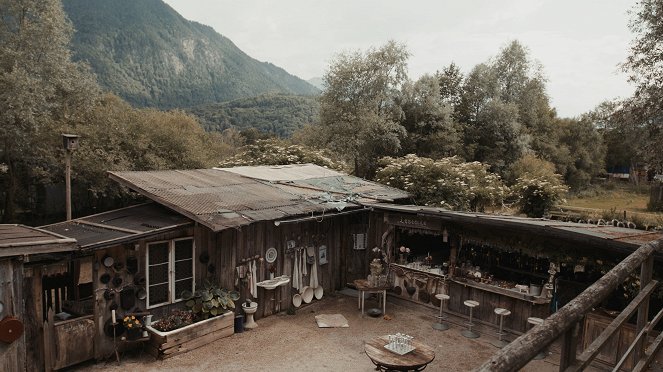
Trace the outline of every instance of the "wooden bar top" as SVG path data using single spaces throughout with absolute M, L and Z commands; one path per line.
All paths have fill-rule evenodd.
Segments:
M 551 299 L 546 297 L 534 296 L 524 293 L 519 292 L 511 289 L 505 288 L 500 287 L 471 280 L 460 280 L 455 278 L 450 280 L 460 285 L 467 286 L 494 293 L 506 296 L 520 300 L 530 302 L 536 304 L 545 304 L 550 303 Z
M 416 340 L 412 340 L 411 342 L 415 349 L 407 354 L 401 355 L 384 348 L 389 342 L 388 335 L 376 337 L 364 343 L 365 352 L 372 362 L 383 369 L 394 370 L 420 370 L 434 360 L 435 356 L 434 350 L 430 347 Z

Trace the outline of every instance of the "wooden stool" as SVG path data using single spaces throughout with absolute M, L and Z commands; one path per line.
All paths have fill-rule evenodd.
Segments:
M 474 325 L 472 321 L 473 321 L 473 308 L 479 306 L 479 302 L 472 300 L 467 300 L 463 302 L 465 306 L 469 307 L 470 312 L 469 316 L 468 329 L 462 331 L 461 333 L 464 337 L 471 338 L 478 338 L 479 334 L 474 331 L 472 329 Z
M 527 319 L 527 323 L 531 325 L 530 329 L 535 327 L 537 325 L 542 324 L 544 320 L 540 318 L 536 317 L 530 317 L 528 318 Z M 547 356 L 547 351 L 544 349 L 539 352 L 533 359 L 538 360 L 543 359 Z
M 438 322 L 433 323 L 432 326 L 434 329 L 441 330 L 445 330 L 449 329 L 449 325 L 443 321 L 447 320 L 447 316 L 443 313 L 443 309 L 444 305 L 450 298 L 450 296 L 445 294 L 436 294 L 435 297 L 441 301 L 440 305 L 440 309 L 439 316 L 437 316 L 438 320 Z
M 495 308 L 494 311 L 499 317 L 500 321 L 499 322 L 499 329 L 497 333 L 498 337 L 498 341 L 494 342 L 493 345 L 499 348 L 502 348 L 508 344 L 509 343 L 501 339 L 506 334 L 503 330 L 503 317 L 508 316 L 512 313 L 508 309 L 500 308 Z

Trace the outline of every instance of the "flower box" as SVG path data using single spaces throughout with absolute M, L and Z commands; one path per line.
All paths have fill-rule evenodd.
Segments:
M 150 344 L 148 349 L 151 354 L 160 359 L 165 359 L 180 354 L 225 337 L 231 336 L 234 332 L 234 313 L 230 311 L 226 313 L 170 331 L 164 332 L 157 330 L 150 326 L 145 326 L 150 334 Z

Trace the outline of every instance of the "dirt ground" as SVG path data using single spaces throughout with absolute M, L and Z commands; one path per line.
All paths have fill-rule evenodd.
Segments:
M 295 315 L 288 315 L 284 312 L 258 321 L 258 328 L 233 335 L 184 354 L 163 361 L 157 360 L 145 353 L 124 353 L 119 365 L 114 361 L 83 364 L 71 370 L 80 371 L 252 371 L 375 371 L 374 366 L 364 352 L 363 342 L 376 336 L 400 332 L 409 334 L 432 347 L 436 354 L 435 360 L 428 366 L 427 371 L 469 371 L 478 367 L 498 349 L 490 344 L 495 340 L 494 330 L 485 330 L 480 338 L 471 340 L 460 335 L 461 326 L 455 324 L 447 331 L 437 331 L 431 327 L 435 315 L 433 310 L 404 301 L 388 299 L 386 313 L 392 319 L 361 317 L 357 307 L 357 299 L 343 294 L 335 293 L 297 310 Z M 340 313 L 348 320 L 349 328 L 317 328 L 314 315 Z M 543 360 L 532 361 L 523 371 L 543 372 L 557 370 L 558 355 L 552 355 Z M 366 299 L 366 308 L 377 307 L 375 301 Z M 461 319 L 451 320 L 460 324 Z

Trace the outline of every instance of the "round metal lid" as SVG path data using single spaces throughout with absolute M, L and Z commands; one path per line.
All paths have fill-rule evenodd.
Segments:
M 269 263 L 274 263 L 278 255 L 277 251 L 273 246 L 266 251 L 265 260 Z

